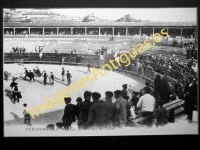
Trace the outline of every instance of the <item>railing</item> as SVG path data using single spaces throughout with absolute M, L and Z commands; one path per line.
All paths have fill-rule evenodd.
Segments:
M 112 57 L 112 55 L 108 54 L 104 56 L 104 59 L 100 59 L 100 55 L 88 55 L 80 54 L 80 58 L 78 62 L 79 63 L 77 63 L 77 59 L 76 55 L 74 55 L 70 56 L 70 54 L 62 53 L 44 53 L 40 61 L 39 54 L 40 53 L 4 53 L 4 62 L 6 63 L 10 63 L 19 62 L 22 57 L 25 63 L 30 63 L 34 61 L 35 61 L 39 63 L 47 62 L 51 63 L 61 63 L 62 57 L 67 57 L 64 62 L 67 64 L 77 64 L 81 64 L 85 66 L 89 63 L 93 66 L 96 66 L 101 68 L 105 63 L 109 64 L 110 59 L 114 60 Z M 123 65 L 119 66 L 118 69 L 112 70 L 115 71 L 122 71 L 127 73 L 128 74 L 134 74 L 138 76 L 147 80 L 153 81 L 154 80 L 157 73 L 154 71 L 150 70 L 146 67 L 143 67 L 139 69 L 137 69 L 135 61 L 136 60 L 132 60 L 130 65 L 127 67 L 123 67 Z M 153 70 L 158 69 L 165 72 L 168 76 L 168 80 L 173 83 L 175 82 L 175 79 L 182 79 L 184 75 L 172 69 L 166 68 L 167 67 L 162 67 L 154 63 L 143 60 L 140 60 L 146 65 L 150 64 L 152 66 Z M 114 62 L 115 64 L 117 66 L 117 62 Z

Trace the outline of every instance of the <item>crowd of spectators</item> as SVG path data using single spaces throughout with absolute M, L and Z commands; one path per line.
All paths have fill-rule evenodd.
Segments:
M 14 53 L 25 53 L 25 50 L 27 50 L 23 47 L 13 47 L 12 49 Z
M 196 43 L 192 43 L 191 41 L 187 43 L 182 44 L 184 45 L 183 46 L 186 50 L 186 59 L 189 59 L 193 57 L 193 58 L 197 60 L 197 41 L 194 42 Z
M 77 104 L 71 104 L 71 97 L 64 98 L 66 105 L 62 119 L 62 122 L 56 123 L 58 128 L 63 128 L 67 130 L 70 130 L 72 123 L 77 121 L 78 129 L 81 130 L 90 130 L 113 129 L 127 127 L 140 127 L 142 123 L 136 123 L 134 120 L 137 116 L 142 117 L 148 117 L 152 116 L 157 115 L 157 121 L 156 125 L 164 125 L 168 122 L 168 118 L 166 110 L 162 105 L 166 103 L 178 99 L 185 99 L 184 109 L 185 107 L 185 112 L 188 116 L 189 122 L 192 122 L 192 114 L 191 110 L 197 110 L 197 84 L 191 76 L 187 78 L 186 83 L 182 88 L 178 80 L 174 87 L 168 82 L 166 74 L 162 72 L 156 76 L 152 85 L 149 81 L 145 81 L 145 87 L 137 91 L 133 91 L 132 86 L 127 84 L 122 85 L 123 88 L 115 91 L 114 92 L 110 91 L 105 91 L 105 98 L 102 98 L 102 95 L 100 93 L 96 92 L 85 91 L 83 97 L 78 97 L 76 100 Z M 152 124 L 153 121 L 152 118 L 150 122 L 142 122 L 148 126 Z M 156 108 L 158 110 L 156 114 L 154 113 Z

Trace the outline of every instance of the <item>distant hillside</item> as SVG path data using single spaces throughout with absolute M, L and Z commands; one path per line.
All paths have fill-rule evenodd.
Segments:
M 132 17 L 132 16 L 128 14 L 126 15 L 125 16 L 120 18 L 121 19 L 116 20 L 116 22 L 145 22 L 143 21 L 145 20 L 138 19 L 138 20 Z M 149 20 L 144 21 L 146 22 L 151 22 Z

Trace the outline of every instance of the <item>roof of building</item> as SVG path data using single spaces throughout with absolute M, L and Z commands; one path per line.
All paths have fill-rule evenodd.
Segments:
M 31 22 L 27 23 L 18 23 L 6 22 L 4 23 L 4 27 L 196 27 L 198 23 L 194 22 L 74 22 L 66 21 L 58 22 L 54 22 L 50 21 L 52 22 L 39 22 L 35 23 Z
M 21 14 L 23 15 L 58 15 L 52 12 L 40 11 L 39 11 L 33 11 L 25 13 Z

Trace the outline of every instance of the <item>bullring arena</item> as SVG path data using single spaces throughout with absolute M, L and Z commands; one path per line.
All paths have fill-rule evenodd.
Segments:
M 113 52 L 127 51 L 134 47 L 139 43 L 143 42 L 146 37 L 137 38 L 137 37 L 128 38 L 124 36 L 125 38 L 115 36 L 113 41 L 109 41 L 111 35 L 106 38 L 102 38 L 99 36 L 93 38 L 85 36 L 81 37 L 76 36 L 68 38 L 59 38 L 57 34 L 55 37 L 41 37 L 37 38 L 25 37 L 16 36 L 15 38 L 10 37 L 10 38 L 4 36 L 4 71 L 8 71 L 11 74 L 7 81 L 4 79 L 4 132 L 8 136 L 15 136 L 19 135 L 24 136 L 30 135 L 34 136 L 43 135 L 63 136 L 68 135 L 120 135 L 169 134 L 196 134 L 198 125 L 197 120 L 197 112 L 193 114 L 194 121 L 191 125 L 187 122 L 185 113 L 176 114 L 175 119 L 175 123 L 169 123 L 162 127 L 156 127 L 154 124 L 152 128 L 147 128 L 144 126 L 137 128 L 127 127 L 122 130 L 110 131 L 92 131 L 88 132 L 84 131 L 78 131 L 77 121 L 72 124 L 72 131 L 65 132 L 61 131 L 56 132 L 50 131 L 44 133 L 36 132 L 25 132 L 25 130 L 33 130 L 37 131 L 37 128 L 44 128 L 49 124 L 54 124 L 61 121 L 64 113 L 64 109 L 65 105 L 61 106 L 57 105 L 53 108 L 48 110 L 31 120 L 32 126 L 27 126 L 24 122 L 23 110 L 24 110 L 23 104 L 26 103 L 28 108 L 32 108 L 45 102 L 46 96 L 53 98 L 55 94 L 60 92 L 67 87 L 66 75 L 63 83 L 61 73 L 63 67 L 71 73 L 72 77 L 72 84 L 76 83 L 87 75 L 87 63 L 91 63 L 91 76 L 93 76 L 93 67 L 97 68 L 102 72 L 101 66 L 108 62 L 109 59 L 113 57 Z M 93 92 L 98 92 L 101 94 L 101 98 L 105 98 L 105 92 L 110 91 L 121 90 L 124 83 L 132 86 L 133 91 L 138 91 L 145 86 L 145 81 L 153 82 L 156 72 L 148 71 L 143 75 L 136 72 L 135 65 L 131 61 L 131 65 L 123 70 L 121 66 L 120 68 L 112 71 L 107 70 L 108 73 L 103 76 L 99 75 L 93 84 L 89 84 L 86 89 L 76 90 L 75 94 L 71 96 L 73 104 L 76 104 L 76 97 L 82 97 L 85 90 Z M 187 63 L 188 61 L 185 57 L 186 53 L 184 47 L 171 47 L 174 38 L 165 40 L 144 52 L 143 56 L 147 54 L 157 55 L 169 58 L 177 58 L 182 62 Z M 29 82 L 23 79 L 24 75 L 24 69 L 33 70 L 36 66 L 37 64 L 41 71 L 45 70 L 48 76 L 52 71 L 55 78 L 53 87 L 49 83 L 46 85 L 43 84 L 43 77 L 35 77 L 35 82 Z M 11 98 L 10 84 L 14 76 L 18 78 L 16 81 L 18 84 L 22 92 L 22 97 L 19 102 L 14 104 Z M 75 57 L 71 56 L 66 58 L 64 65 L 61 65 L 61 58 L 66 55 L 69 56 L 72 50 L 76 50 L 77 54 L 81 56 L 81 60 L 77 64 Z M 25 53 L 13 53 L 12 48 L 17 46 L 26 48 Z M 108 51 L 101 56 L 95 55 L 94 50 L 102 49 L 103 47 Z M 42 51 L 43 55 L 41 59 L 39 58 L 39 54 L 35 52 L 35 48 L 39 46 L 43 47 Z M 195 39 L 180 38 L 179 36 L 176 41 L 182 42 L 195 41 Z M 173 77 L 169 77 L 171 81 L 177 80 L 176 73 L 171 71 L 169 74 L 173 74 Z M 23 57 L 24 65 L 19 65 L 21 57 L 22 59 Z M 149 41 L 153 42 L 153 38 L 149 37 Z M 5 28 L 11 28 L 10 23 Z M 86 52 L 90 48 L 91 53 Z M 16 27 L 11 26 L 15 28 L 19 27 L 19 23 Z M 59 53 L 54 52 L 59 49 Z

